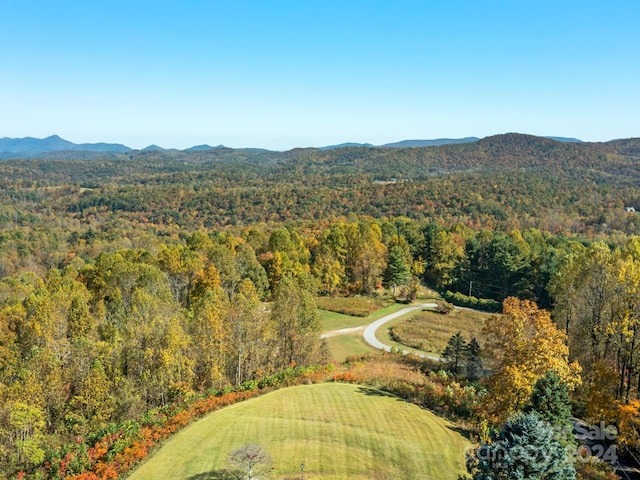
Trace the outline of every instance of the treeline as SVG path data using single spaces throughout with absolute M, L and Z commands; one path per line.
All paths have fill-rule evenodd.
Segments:
M 542 232 L 536 229 L 512 230 L 508 233 L 488 229 L 474 230 L 462 224 L 447 227 L 438 221 L 418 222 L 401 217 L 387 220 L 361 220 L 309 223 L 298 226 L 277 227 L 257 224 L 252 227 L 233 229 L 219 235 L 243 238 L 243 249 L 251 249 L 269 278 L 277 277 L 277 268 L 293 272 L 306 287 L 321 294 L 350 293 L 370 293 L 379 285 L 410 285 L 413 279 L 421 279 L 431 286 L 443 291 L 447 290 L 500 301 L 511 295 L 532 299 L 544 306 L 550 306 L 547 283 L 557 267 L 558 258 L 578 240 Z M 133 226 L 123 220 L 106 223 L 99 229 L 87 228 L 64 219 L 52 218 L 49 224 L 31 228 L 7 230 L 0 235 L 0 276 L 9 276 L 25 271 L 35 271 L 43 276 L 49 268 L 61 268 L 73 261 L 91 262 L 101 253 L 126 249 L 159 250 L 164 243 L 187 243 L 189 235 L 177 226 L 160 227 L 144 223 Z
M 241 249 L 251 251 L 270 281 L 285 272 L 294 275 L 309 291 L 325 294 L 371 293 L 379 286 L 405 286 L 415 289 L 417 279 L 443 292 L 447 291 L 500 302 L 509 295 L 533 300 L 545 308 L 552 305 L 547 287 L 561 257 L 577 245 L 589 244 L 587 240 L 545 233 L 537 229 L 512 229 L 507 232 L 485 228 L 476 230 L 459 223 L 449 227 L 438 221 L 419 222 L 403 217 L 379 220 L 351 216 L 351 220 L 329 222 L 291 223 L 281 227 L 258 224 L 245 228 L 226 229 L 212 236 L 242 239 Z M 51 217 L 47 223 L 36 226 L 7 230 L 0 234 L 0 277 L 15 275 L 23 271 L 32 271 L 44 276 L 49 268 L 62 268 L 72 262 L 90 263 L 103 252 L 114 252 L 125 249 L 157 251 L 168 243 L 188 244 L 190 235 L 179 224 L 159 225 L 148 223 L 131 223 L 115 218 L 96 229 L 87 227 L 70 219 Z M 266 289 L 257 278 L 253 278 L 260 293 Z M 625 237 L 611 239 L 623 244 Z

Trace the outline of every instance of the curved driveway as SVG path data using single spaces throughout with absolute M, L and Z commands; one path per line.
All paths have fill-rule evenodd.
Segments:
M 424 303 L 426 304 L 414 305 L 406 308 L 381 318 L 368 325 L 364 330 L 363 335 L 365 342 L 375 348 L 389 352 L 391 351 L 391 347 L 380 342 L 376 337 L 376 330 L 386 323 L 392 320 L 408 313 L 412 311 L 427 308 L 434 308 L 438 305 L 434 303 Z M 405 350 L 403 350 L 402 354 L 414 354 L 420 357 L 438 361 L 441 359 L 437 356 L 425 354 L 419 354 Z

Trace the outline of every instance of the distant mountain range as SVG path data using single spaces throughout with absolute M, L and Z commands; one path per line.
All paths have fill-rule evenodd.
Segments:
M 42 153 L 57 151 L 76 151 L 99 152 L 109 152 L 120 153 L 132 150 L 128 147 L 120 144 L 100 143 L 88 144 L 76 144 L 63 139 L 56 135 L 51 136 L 43 139 L 39 139 L 30 137 L 22 138 L 0 138 L 0 152 L 20 154 L 25 154 L 29 156 L 33 156 Z
M 466 138 L 454 139 L 450 139 L 446 138 L 429 140 L 405 140 L 398 142 L 379 145 L 375 145 L 368 143 L 344 143 L 336 145 L 327 146 L 318 148 L 321 150 L 327 150 L 339 148 L 352 147 L 387 148 L 407 148 L 416 147 L 439 146 L 451 144 L 469 143 L 478 141 L 479 137 L 464 137 Z
M 94 157 L 106 154 L 126 153 L 135 150 L 122 144 L 104 143 L 88 143 L 78 144 L 62 139 L 57 134 L 43 139 L 39 139 L 31 137 L 19 138 L 0 138 L 0 159 L 41 157 L 48 158 L 77 158 L 81 156 L 78 152 L 86 153 L 85 157 Z M 341 148 L 361 147 L 370 148 L 402 148 L 427 147 L 477 142 L 480 138 L 474 137 L 467 137 L 456 139 L 445 138 L 428 140 L 408 140 L 380 145 L 375 145 L 368 143 L 352 143 L 352 142 L 320 147 L 319 150 L 329 150 Z M 183 151 L 203 151 L 226 148 L 221 144 L 215 147 L 206 144 L 191 147 Z M 578 143 L 582 141 L 574 138 L 558 137 L 545 137 L 562 142 Z M 150 145 L 140 151 L 164 151 L 176 149 L 165 149 L 157 145 Z M 265 151 L 261 149 L 237 149 L 252 151 Z
M 379 147 L 388 148 L 408 148 L 419 147 L 438 146 L 454 144 L 471 143 L 480 140 L 478 137 L 466 137 L 465 138 L 455 139 L 444 138 L 429 140 L 408 140 L 382 145 Z

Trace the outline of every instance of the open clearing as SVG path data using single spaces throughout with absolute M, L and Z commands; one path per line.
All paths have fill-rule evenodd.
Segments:
M 344 314 L 333 311 L 319 309 L 319 312 L 323 333 L 334 332 L 341 329 L 355 329 L 350 332 L 344 332 L 339 335 L 330 335 L 325 340 L 327 344 L 331 360 L 337 363 L 343 363 L 349 356 L 375 352 L 378 351 L 363 341 L 362 332 L 367 325 L 385 316 L 406 308 L 407 304 L 396 303 L 370 312 L 366 317 L 362 317 Z M 345 308 L 350 304 L 340 297 L 330 298 L 329 305 L 333 308 Z M 356 330 L 359 326 L 363 330 Z
M 378 330 L 378 338 L 386 344 L 401 348 L 411 347 L 424 351 L 440 354 L 445 347 L 450 337 L 460 330 L 466 341 L 474 337 L 481 341 L 482 335 L 481 330 L 484 319 L 491 318 L 491 314 L 463 309 L 457 309 L 446 315 L 426 310 L 389 323 L 387 328 Z M 391 336 L 391 329 L 396 337 Z
M 359 316 L 349 315 L 332 311 L 319 309 L 320 319 L 323 331 L 330 330 L 334 330 L 359 326 L 364 326 L 379 318 L 407 307 L 404 305 L 399 303 L 376 309 L 366 316 L 363 317 Z
M 362 329 L 336 336 L 331 336 L 326 339 L 327 344 L 332 361 L 339 363 L 344 362 L 348 356 L 376 352 L 377 350 L 366 344 L 362 337 L 362 330 L 369 324 L 377 319 L 407 307 L 400 303 L 377 309 L 365 317 L 353 316 L 326 310 L 319 310 L 320 318 L 323 332 L 341 329 L 361 327 Z
M 299 478 L 301 462 L 305 465 L 305 479 L 354 480 L 430 479 L 439 480 L 456 479 L 464 470 L 464 450 L 470 444 L 451 424 L 430 412 L 381 391 L 349 384 L 324 383 L 286 388 L 215 412 L 196 422 L 170 438 L 160 450 L 129 477 L 133 480 L 216 478 L 215 471 L 226 467 L 226 457 L 230 451 L 249 443 L 262 444 L 274 458 L 274 478 Z

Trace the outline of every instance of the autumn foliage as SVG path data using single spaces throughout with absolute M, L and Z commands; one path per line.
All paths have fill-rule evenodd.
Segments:
M 494 359 L 492 367 L 493 372 L 489 380 L 491 395 L 487 397 L 487 409 L 497 420 L 506 420 L 509 416 L 523 408 L 530 397 L 536 381 L 548 371 L 554 371 L 571 390 L 580 383 L 580 364 L 569 362 L 569 349 L 566 343 L 566 335 L 555 326 L 548 311 L 539 308 L 532 301 L 509 298 L 503 302 L 503 314 L 494 316 L 485 321 L 483 332 L 487 339 L 485 350 L 491 352 Z
M 468 382 L 460 381 L 453 375 L 442 369 L 438 363 L 432 363 L 416 357 L 399 354 L 386 354 L 381 357 L 365 355 L 348 358 L 346 371 L 334 373 L 333 381 L 364 385 L 389 392 L 411 402 L 453 419 L 474 423 L 482 417 L 481 408 L 484 389 Z
M 193 421 L 213 411 L 262 394 L 281 386 L 286 386 L 304 383 L 315 383 L 325 379 L 331 366 L 290 368 L 256 382 L 250 382 L 235 389 L 229 388 L 206 395 L 179 399 L 175 404 L 149 411 L 139 420 L 110 425 L 104 432 L 96 432 L 94 440 L 82 439 L 47 460 L 38 470 L 41 478 L 75 480 L 106 480 L 117 479 L 147 457 L 161 442 Z

